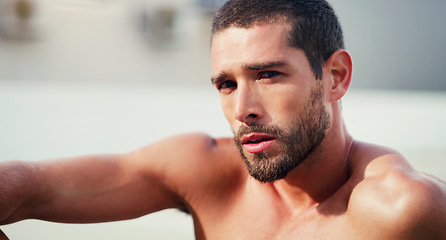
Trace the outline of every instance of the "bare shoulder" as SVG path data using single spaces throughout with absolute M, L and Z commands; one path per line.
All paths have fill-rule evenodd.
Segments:
M 225 186 L 238 179 L 243 175 L 243 162 L 231 138 L 213 138 L 205 134 L 199 133 L 191 133 L 174 136 L 167 138 L 143 148 L 130 154 L 132 158 L 137 160 L 147 175 L 162 179 L 165 185 L 185 199 L 185 200 L 192 195 L 199 195 L 205 192 L 208 194 L 215 190 L 224 190 Z
M 443 226 L 446 221 L 446 183 L 441 179 L 422 173 L 411 167 L 404 157 L 396 151 L 374 145 L 360 144 L 356 150 L 356 166 L 354 176 L 356 180 L 351 195 L 348 210 L 352 219 L 352 223 L 358 231 L 382 239 L 446 239 L 446 231 Z
M 191 171 L 194 175 L 198 175 L 193 171 L 201 169 L 209 171 L 213 169 L 224 170 L 220 168 L 223 164 L 229 168 L 241 165 L 239 159 L 240 157 L 231 138 L 213 138 L 208 135 L 200 133 L 190 133 L 170 137 L 150 145 L 134 153 L 135 154 L 141 154 L 140 158 L 147 162 L 156 161 L 156 163 L 165 167 L 169 167 L 169 169 L 165 169 L 167 173 L 176 170 L 174 169 L 180 168 L 186 173 Z M 207 171 L 203 171 L 204 175 Z

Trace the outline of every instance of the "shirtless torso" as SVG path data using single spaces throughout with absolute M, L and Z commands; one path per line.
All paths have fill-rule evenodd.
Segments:
M 281 182 L 269 183 L 261 183 L 248 175 L 231 139 L 206 140 L 205 136 L 197 135 L 198 141 L 209 141 L 211 160 L 202 159 L 206 162 L 212 161 L 212 165 L 206 171 L 209 178 L 206 185 L 191 185 L 192 191 L 187 202 L 194 220 L 197 239 L 400 239 L 442 239 L 446 237 L 444 230 L 436 229 L 446 220 L 444 216 L 446 185 L 443 181 L 416 171 L 397 152 L 377 146 L 356 142 L 352 146 L 345 181 L 335 192 L 320 203 L 307 206 L 294 206 L 287 196 L 283 196 Z M 227 169 L 224 173 L 217 169 Z M 205 171 L 202 166 L 199 171 Z M 433 225 L 431 221 L 438 222 Z
M 446 233 L 444 229 L 446 202 L 446 185 L 444 181 L 416 171 L 398 154 L 385 148 L 358 142 L 352 144 L 345 178 L 341 178 L 334 192 L 318 203 L 314 201 L 299 206 L 290 198 L 283 179 L 273 183 L 261 183 L 247 174 L 245 166 L 231 139 L 214 139 L 202 134 L 189 134 L 170 138 L 129 154 L 106 156 L 91 156 L 60 161 L 23 164 L 9 163 L 16 172 L 10 170 L 1 176 L 12 176 L 19 172 L 25 181 L 21 182 L 21 190 L 31 189 L 40 186 L 33 194 L 26 193 L 27 201 L 20 204 L 13 200 L 14 211 L 2 212 L 3 219 L 0 223 L 7 223 L 26 218 L 34 218 L 65 222 L 94 222 L 132 218 L 166 208 L 187 208 L 194 220 L 196 240 L 241 239 L 387 239 L 446 239 Z M 189 143 L 173 151 L 165 152 L 173 145 L 179 146 L 185 142 Z M 24 191 L 17 191 L 13 197 L 23 196 Z M 8 165 L 3 164 L 2 169 L 8 169 Z M 102 169 L 100 174 L 93 169 Z M 161 171 L 167 167 L 172 171 Z M 90 176 L 89 171 L 96 173 Z M 75 174 L 79 177 L 69 176 Z

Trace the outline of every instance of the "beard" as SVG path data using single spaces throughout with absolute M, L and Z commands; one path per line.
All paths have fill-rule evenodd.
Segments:
M 303 110 L 293 121 L 288 133 L 276 126 L 271 125 L 265 126 L 255 124 L 249 125 L 242 125 L 234 135 L 234 141 L 246 164 L 250 175 L 259 181 L 264 182 L 273 182 L 285 178 L 289 173 L 303 162 L 321 143 L 325 136 L 325 132 L 330 126 L 330 118 L 323 104 L 323 87 L 320 85 L 311 92 L 311 95 Z M 253 153 L 248 156 L 244 153 L 241 139 L 245 135 L 251 133 L 264 133 L 274 136 L 279 145 L 281 154 L 274 158 L 269 157 L 266 152 Z

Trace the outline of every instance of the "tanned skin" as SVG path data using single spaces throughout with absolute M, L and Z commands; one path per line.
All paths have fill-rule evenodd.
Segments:
M 15 161 L 0 164 L 0 224 L 6 224 L 30 218 L 73 223 L 100 222 L 134 218 L 168 208 L 188 209 L 194 221 L 196 240 L 235 239 L 390 239 L 446 239 L 446 185 L 444 181 L 417 171 L 398 153 L 394 150 L 357 141 L 350 136 L 342 119 L 340 100 L 351 86 L 352 62 L 349 53 L 342 49 L 333 53 L 323 66 L 323 79 L 316 79 L 302 50 L 287 45 L 287 23 L 279 23 L 259 24 L 249 28 L 230 27 L 214 35 L 211 50 L 213 83 L 220 92 L 221 104 L 226 117 L 235 132 L 243 125 L 275 125 L 287 132 L 291 126 L 291 119 L 299 118 L 314 89 L 323 88 L 322 103 L 329 117 L 330 124 L 321 143 L 304 160 L 283 179 L 272 182 L 263 183 L 250 176 L 245 163 L 231 138 L 212 138 L 204 134 L 190 134 L 171 137 L 130 153 L 121 155 L 91 156 L 31 163 Z M 281 144 L 274 138 L 264 151 L 273 162 L 281 157 Z M 250 162 L 257 161 L 244 146 L 242 151 Z

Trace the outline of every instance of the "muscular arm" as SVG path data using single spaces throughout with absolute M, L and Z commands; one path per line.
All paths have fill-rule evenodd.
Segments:
M 446 219 L 446 184 L 444 180 L 426 175 L 420 173 L 417 183 L 412 185 L 411 191 L 415 192 L 417 198 L 408 201 L 407 208 L 407 217 L 412 225 L 413 239 L 446 239 L 446 230 L 444 226 Z
M 372 156 L 373 161 L 365 161 L 365 170 L 360 171 L 361 181 L 354 187 L 349 204 L 349 211 L 354 231 L 358 234 L 356 238 L 369 239 L 446 239 L 446 231 L 443 226 L 446 219 L 446 185 L 444 181 L 421 173 L 412 168 L 402 156 L 394 152 L 385 150 L 380 152 L 379 157 Z M 368 157 L 360 156 L 362 160 Z
M 87 156 L 68 159 L 30 163 L 20 162 L 9 162 L 0 164 L 0 224 L 6 224 L 28 218 L 33 218 L 61 222 L 99 222 L 135 218 L 156 211 L 168 208 L 181 208 L 185 207 L 182 196 L 177 192 L 181 191 L 189 192 L 178 185 L 182 183 L 184 187 L 194 175 L 181 169 L 188 165 L 194 166 L 187 161 L 198 157 L 189 154 L 194 145 L 200 145 L 199 142 L 210 141 L 202 136 L 190 135 L 168 139 L 128 154 L 120 155 Z M 171 145 L 176 140 L 188 144 L 183 146 L 177 144 Z M 202 150 L 195 150 L 195 155 Z M 177 146 L 176 150 L 171 148 Z

